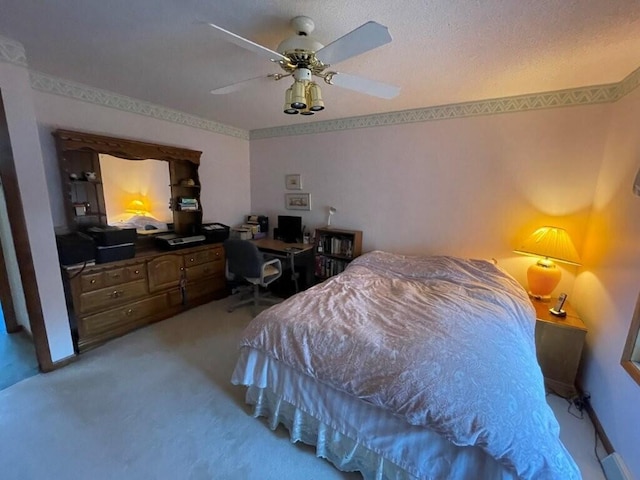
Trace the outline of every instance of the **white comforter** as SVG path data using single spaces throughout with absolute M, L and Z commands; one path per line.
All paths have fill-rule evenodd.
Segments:
M 546 402 L 542 375 L 536 360 L 534 337 L 535 314 L 525 292 L 514 279 L 491 262 L 444 257 L 411 257 L 374 251 L 358 258 L 341 274 L 261 313 L 246 329 L 240 346 L 255 348 L 322 382 L 403 417 L 407 422 L 435 430 L 455 444 L 477 446 L 524 479 L 580 479 L 579 471 L 559 439 L 559 426 Z

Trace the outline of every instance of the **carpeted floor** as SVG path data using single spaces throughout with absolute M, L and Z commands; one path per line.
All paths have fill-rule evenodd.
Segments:
M 251 319 L 250 308 L 241 308 L 230 315 L 224 310 L 230 298 L 205 305 L 136 332 L 82 355 L 78 361 L 58 371 L 29 378 L 0 392 L 0 476 L 3 480 L 62 479 L 260 479 L 358 479 L 359 475 L 339 472 L 327 462 L 316 458 L 312 448 L 291 443 L 282 427 L 274 433 L 261 422 L 251 417 L 249 408 L 244 404 L 244 388 L 232 386 L 229 381 L 237 356 L 237 342 L 243 328 Z M 566 443 L 588 480 L 602 478 L 593 453 L 593 431 L 588 419 L 579 420 L 567 414 L 564 399 L 549 399 L 561 422 Z

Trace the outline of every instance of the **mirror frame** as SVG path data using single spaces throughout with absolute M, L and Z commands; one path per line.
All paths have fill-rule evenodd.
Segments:
M 181 181 L 180 172 L 184 172 L 185 161 L 191 163 L 198 183 L 197 172 L 202 152 L 185 148 L 112 137 L 90 133 L 58 129 L 51 134 L 55 137 L 57 152 L 60 159 L 64 158 L 66 153 L 75 151 L 92 153 L 96 155 L 101 154 L 107 154 L 117 157 L 134 161 L 151 159 L 169 162 L 169 175 L 172 191 L 172 198 L 179 195 L 178 189 Z M 174 208 L 173 213 L 174 227 L 177 233 L 185 233 L 191 231 L 201 220 L 201 209 L 197 216 L 190 216 L 186 218 L 177 218 L 177 212 Z M 66 208 L 68 217 L 71 209 Z M 63 184 L 68 180 L 61 178 Z

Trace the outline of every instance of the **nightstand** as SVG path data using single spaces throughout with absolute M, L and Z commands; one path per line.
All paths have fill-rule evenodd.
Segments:
M 576 394 L 575 379 L 580 362 L 582 351 L 587 330 L 585 325 L 569 303 L 565 302 L 563 309 L 568 313 L 565 317 L 558 317 L 551 314 L 548 310 L 555 304 L 556 298 L 549 302 L 544 302 L 532 299 L 532 303 L 536 311 L 535 339 L 537 358 L 543 374 L 546 387 L 553 392 L 564 397 L 570 397 Z

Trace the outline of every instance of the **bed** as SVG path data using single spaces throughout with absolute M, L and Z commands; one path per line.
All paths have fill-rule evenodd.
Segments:
M 559 438 L 559 425 L 546 401 L 542 375 L 536 360 L 534 337 L 535 313 L 524 289 L 494 262 L 442 256 L 404 256 L 376 250 L 356 258 L 344 272 L 260 313 L 244 330 L 232 383 L 247 386 L 246 401 L 254 406 L 254 416 L 266 417 L 271 428 L 283 423 L 293 440 L 315 445 L 317 455 L 330 461 L 342 471 L 360 471 L 365 479 L 579 479 L 580 472 Z

